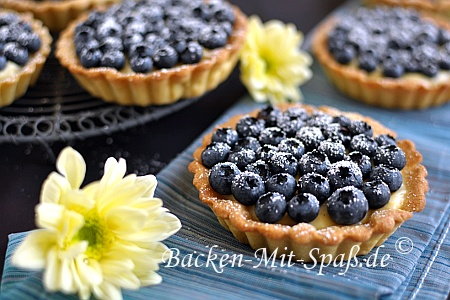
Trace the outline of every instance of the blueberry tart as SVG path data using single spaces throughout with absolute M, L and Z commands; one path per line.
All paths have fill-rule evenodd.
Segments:
M 344 113 L 329 107 L 316 108 L 311 106 L 289 104 L 275 108 L 270 106 L 246 115 L 237 115 L 205 136 L 202 144 L 194 153 L 194 161 L 189 164 L 189 171 L 194 174 L 193 183 L 199 192 L 199 198 L 212 209 L 222 226 L 229 230 L 240 242 L 248 244 L 254 249 L 265 248 L 277 255 L 293 253 L 297 260 L 309 261 L 323 254 L 333 257 L 340 255 L 346 259 L 356 255 L 363 255 L 380 245 L 404 222 L 423 209 L 428 185 L 426 180 L 427 170 L 421 165 L 422 157 L 410 140 L 397 140 L 395 133 L 374 120 L 355 113 Z M 258 124 L 259 129 L 251 136 L 260 141 L 258 147 L 241 145 L 239 141 L 251 131 L 241 129 L 242 124 Z M 291 138 L 280 126 L 285 127 L 288 115 L 292 123 L 303 122 Z M 354 245 L 359 246 L 359 253 L 351 250 Z M 221 140 L 216 140 L 217 135 L 221 136 Z M 310 251 L 317 247 L 320 251 Z
M 10 104 L 16 99 L 22 96 L 27 90 L 29 86 L 34 84 L 37 80 L 44 64 L 50 52 L 50 45 L 52 40 L 47 28 L 43 26 L 41 22 L 32 18 L 31 14 L 20 14 L 6 10 L 0 10 L 0 106 L 5 106 Z
M 364 102 L 368 104 L 387 108 L 410 109 L 421 109 L 442 104 L 450 100 L 450 24 L 436 18 L 424 15 L 410 9 L 383 7 L 374 8 L 360 8 L 348 15 L 332 17 L 319 26 L 313 38 L 312 49 L 317 59 L 332 82 L 344 93 L 353 98 Z
M 450 18 L 450 0 L 367 0 L 364 2 L 368 5 L 380 5 L 395 6 L 399 6 L 407 8 L 410 8 L 428 13 L 443 17 Z
M 94 11 L 73 22 L 62 34 L 57 44 L 56 54 L 62 65 L 66 67 L 84 88 L 92 94 L 109 102 L 114 102 L 124 105 L 136 105 L 140 106 L 169 104 L 184 98 L 198 97 L 214 88 L 228 77 L 237 62 L 240 50 L 245 40 L 247 20 L 244 14 L 237 8 L 222 0 L 207 1 L 199 0 L 126 0 L 105 10 Z
M 72 21 L 84 13 L 99 5 L 108 5 L 119 1 L 117 0 L 0 0 L 0 6 L 2 7 L 20 12 L 25 12 L 32 13 L 34 17 L 40 20 L 53 32 L 57 32 L 63 29 Z

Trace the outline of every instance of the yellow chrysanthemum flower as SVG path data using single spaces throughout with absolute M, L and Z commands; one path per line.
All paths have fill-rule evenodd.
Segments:
M 311 57 L 305 52 L 300 49 L 301 44 L 303 40 L 303 35 L 296 28 L 293 24 L 285 24 L 276 20 L 272 20 L 263 25 L 259 17 L 253 16 L 249 19 L 248 35 L 241 54 L 241 79 L 254 99 L 259 102 L 264 102 L 268 101 L 275 103 L 290 101 L 297 101 L 301 100 L 301 95 L 299 86 L 312 77 L 312 74 L 309 68 L 312 62 Z
M 57 162 L 57 169 L 60 173 L 55 172 L 49 175 L 42 188 L 40 203 L 36 208 L 36 222 L 39 229 L 30 233 L 14 253 L 13 262 L 16 266 L 31 269 L 44 269 L 43 280 L 44 286 L 50 291 L 60 291 L 66 293 L 78 293 L 80 298 L 87 299 L 92 295 L 101 299 L 122 299 L 121 288 L 130 289 L 137 289 L 141 286 L 161 283 L 162 278 L 156 273 L 159 264 L 168 253 L 167 248 L 161 241 L 178 231 L 181 226 L 180 220 L 162 207 L 162 200 L 153 197 L 158 180 L 152 175 L 139 177 L 133 174 L 126 176 L 126 163 L 124 159 L 117 160 L 110 158 L 106 161 L 104 175 L 101 180 L 80 188 L 85 176 L 86 166 L 82 156 L 73 149 L 68 147 L 61 152 Z

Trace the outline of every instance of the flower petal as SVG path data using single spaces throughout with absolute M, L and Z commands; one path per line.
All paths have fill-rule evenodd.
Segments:
M 121 234 L 127 235 L 135 232 L 139 232 L 144 226 L 147 220 L 148 215 L 145 211 L 128 207 L 117 207 L 110 210 L 106 216 L 107 220 L 108 228 L 114 232 L 120 235 Z
M 24 240 L 16 250 L 12 257 L 12 261 L 13 265 L 23 268 L 32 269 L 41 269 L 45 267 L 46 263 L 46 256 L 48 251 L 56 242 L 56 237 L 55 232 L 43 229 L 37 229 L 39 230 L 32 231 Z
M 40 203 L 60 203 L 60 198 L 64 191 L 70 189 L 70 184 L 66 178 L 55 172 L 52 172 L 45 181 L 42 187 L 40 198 Z
M 70 147 L 66 147 L 60 154 L 57 160 L 57 169 L 61 174 L 65 176 L 71 185 L 72 189 L 78 189 L 81 185 L 84 179 L 86 170 L 86 165 L 84 160 L 80 153 L 79 153 Z

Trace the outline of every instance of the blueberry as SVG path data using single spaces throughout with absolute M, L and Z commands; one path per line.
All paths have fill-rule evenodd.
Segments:
M 443 70 L 450 70 L 450 56 L 442 54 L 439 61 L 439 67 Z
M 320 142 L 324 140 L 324 137 L 322 132 L 319 128 L 306 126 L 307 127 L 302 127 L 298 133 L 296 134 L 296 138 L 302 142 L 307 150 L 310 150 L 315 149 L 319 146 Z
M 41 40 L 39 36 L 37 34 L 33 33 L 29 33 L 23 32 L 23 33 L 19 35 L 17 42 L 23 47 L 28 49 L 31 53 L 33 53 L 39 50 L 41 46 Z
M 230 128 L 218 128 L 214 133 L 212 137 L 212 141 L 217 142 L 223 142 L 229 144 L 230 146 L 234 146 L 234 145 L 238 140 L 238 134 L 234 129 Z
M 195 17 L 201 18 L 205 20 L 205 21 L 209 20 L 212 16 L 212 12 L 209 8 L 206 3 L 201 3 L 193 8 L 192 13 Z
M 366 122 L 358 120 L 354 120 L 356 121 L 351 121 L 350 126 L 349 124 L 348 129 L 350 133 L 352 136 L 362 134 L 366 135 L 370 137 L 373 135 L 373 131 L 371 126 Z
M 450 42 L 450 31 L 443 29 L 439 29 L 439 36 L 438 41 L 439 45 L 443 45 L 448 42 Z
M 23 66 L 27 63 L 29 58 L 27 49 L 23 47 L 16 43 L 11 42 L 4 45 L 3 54 L 8 60 L 13 62 L 21 66 Z
M 261 133 L 259 136 L 259 141 L 263 144 L 268 144 L 276 146 L 277 145 L 284 139 L 286 138 L 286 135 L 280 128 L 276 127 L 268 127 L 261 131 Z
M 127 34 L 135 34 L 144 35 L 148 32 L 149 28 L 148 28 L 146 23 L 142 20 L 135 20 L 127 24 L 125 30 Z
M 271 175 L 270 169 L 268 165 L 265 161 L 261 160 L 257 160 L 257 161 L 253 163 L 248 165 L 245 170 L 260 175 L 263 180 L 267 180 Z
M 348 146 L 350 144 L 351 136 L 349 130 L 345 127 L 344 127 L 337 123 L 330 123 L 332 124 L 328 124 L 322 128 L 322 131 L 324 138 L 330 141 L 335 142 L 340 142 L 344 145 Z
M 75 35 L 74 39 L 75 43 L 82 43 L 82 44 L 86 43 L 95 38 L 95 30 L 89 27 L 82 27 L 80 30 L 75 33 Z
M 311 194 L 307 193 L 303 193 L 296 196 L 289 201 L 287 207 L 287 211 L 289 216 L 295 221 L 299 223 L 303 222 L 308 223 L 314 220 L 318 216 L 320 208 L 319 202 L 315 196 Z
M 332 123 L 333 119 L 333 117 L 329 115 L 319 111 L 311 115 L 309 119 L 306 121 L 306 125 L 312 127 L 318 127 L 322 128 L 326 126 L 331 123 Z
M 309 173 L 300 177 L 298 184 L 299 193 L 308 193 L 312 194 L 322 203 L 326 201 L 330 194 L 330 187 L 329 182 L 327 178 L 319 174 L 315 173 Z
M 312 150 L 314 151 L 307 153 L 300 159 L 299 164 L 299 168 L 300 174 L 314 173 L 325 174 L 327 173 L 330 166 L 330 162 L 326 155 L 316 150 Z
M 360 152 L 356 151 L 349 153 L 348 158 L 351 161 L 357 164 L 362 173 L 364 179 L 368 178 L 372 170 L 372 164 L 370 159 L 368 156 L 364 155 Z
M 277 152 L 270 156 L 270 157 L 268 161 L 269 166 L 272 173 L 276 174 L 277 173 L 288 173 L 294 176 L 297 174 L 298 165 L 298 161 L 297 160 L 292 154 L 283 152 Z
M 386 145 L 388 146 L 383 146 L 377 149 L 377 153 L 374 157 L 374 163 L 377 165 L 381 164 L 397 168 L 397 169 L 402 170 L 406 164 L 406 158 L 405 154 L 402 149 L 394 145 Z
M 180 58 L 181 61 L 182 59 L 181 55 L 187 48 L 188 43 L 187 45 L 186 37 L 180 35 L 176 37 L 171 37 L 170 44 L 171 47 L 175 49 L 178 54 Z M 189 55 L 185 58 L 190 58 Z M 201 59 L 201 54 L 200 57 Z
M 218 142 L 220 143 L 213 143 L 207 146 L 203 151 L 201 155 L 202 162 L 206 167 L 210 168 L 214 166 L 215 164 L 226 161 L 230 152 L 231 152 L 231 148 L 228 144 Z
M 401 186 L 403 181 L 401 172 L 397 169 L 389 166 L 379 165 L 374 168 L 371 173 L 369 179 L 372 180 L 377 180 L 377 179 L 381 180 L 386 183 L 389 187 L 390 191 L 393 192 L 397 191 Z
M 186 49 L 182 52 L 180 56 L 181 62 L 185 63 L 186 64 L 191 64 L 198 63 L 201 59 L 203 55 L 203 48 L 196 42 L 192 41 L 187 44 Z
M 352 123 L 352 120 L 347 117 L 342 115 L 338 115 L 333 117 L 332 123 L 337 123 L 342 126 L 345 127 L 350 127 Z
M 123 49 L 123 44 L 121 39 L 117 37 L 108 37 L 107 39 L 106 37 L 100 45 L 100 49 L 102 52 L 115 51 L 122 51 Z
M 149 57 L 145 57 L 135 56 L 137 57 L 132 57 L 130 60 L 131 69 L 135 72 L 140 73 L 145 73 L 150 72 L 153 68 L 153 62 L 151 58 Z
M 161 68 L 159 69 L 168 68 L 172 68 L 178 61 L 178 55 L 174 48 L 173 48 L 169 46 L 166 46 L 162 48 L 157 50 L 153 56 L 153 61 L 156 67 Z
M 327 202 L 327 209 L 330 216 L 333 221 L 340 225 L 350 225 L 355 224 L 359 222 L 366 216 L 368 209 L 368 202 L 363 192 L 360 190 L 352 186 L 346 186 L 335 191 L 329 198 Z
M 101 52 L 97 49 L 91 49 L 87 48 L 83 50 L 82 50 L 80 54 L 80 61 L 82 65 L 86 68 L 98 67 L 100 63 L 102 56 Z
M 131 58 L 140 57 L 151 57 L 154 53 L 154 49 L 155 48 L 151 47 L 143 42 L 135 44 L 134 44 L 130 46 L 128 53 Z M 152 67 L 153 65 L 153 60 L 152 62 Z
M 87 19 L 85 20 L 84 25 L 87 26 L 92 27 L 96 27 L 103 21 L 105 16 L 103 12 L 95 11 L 91 13 L 90 13 Z
M 354 48 L 352 47 L 354 46 L 347 45 L 340 49 L 333 52 L 334 57 L 336 60 L 337 61 L 342 64 L 347 64 L 351 62 L 355 56 L 356 53 Z
M 235 164 L 240 168 L 238 169 L 245 169 L 246 166 L 256 161 L 256 156 L 255 152 L 249 149 L 241 149 L 241 150 L 229 153 L 228 161 L 229 161 Z
M 342 33 L 338 33 L 338 31 L 333 31 L 329 36 L 327 41 L 328 47 L 331 53 L 335 53 L 338 52 L 345 46 L 346 42 L 346 36 Z
M 295 119 L 299 119 L 304 121 L 308 119 L 309 117 L 309 116 L 306 110 L 302 108 L 298 107 L 291 107 L 287 109 L 283 114 L 288 117 L 292 120 Z
M 270 105 L 266 105 L 263 109 L 259 111 L 257 118 L 260 119 L 264 120 L 266 124 L 266 127 L 272 127 L 277 125 L 277 121 L 279 117 L 282 113 L 280 110 Z
M 286 200 L 288 200 L 292 198 L 295 194 L 296 190 L 296 182 L 295 178 L 291 175 L 287 173 L 277 173 L 279 174 L 272 175 L 266 182 L 266 187 L 267 191 L 272 192 L 277 192 L 285 196 Z
M 122 29 L 121 25 L 111 18 L 109 18 L 99 25 L 97 29 L 96 35 L 99 40 L 102 40 L 108 37 L 119 37 L 122 33 Z
M 395 138 L 388 134 L 383 134 L 376 137 L 375 140 L 379 146 L 394 145 L 396 145 L 396 141 Z
M 374 56 L 369 55 L 359 56 L 359 68 L 366 71 L 370 73 L 371 72 L 375 70 L 377 66 L 377 61 Z
M 223 23 L 219 23 L 218 26 L 220 26 L 222 30 L 226 33 L 228 37 L 232 34 L 233 30 L 233 25 L 231 23 L 225 22 L 221 22 Z
M 261 147 L 261 146 L 258 140 L 254 137 L 248 136 L 250 137 L 241 138 L 238 140 L 235 146 L 234 150 L 249 149 L 255 152 L 257 152 Z
M 295 117 L 291 117 L 286 114 L 282 114 L 277 120 L 277 126 L 285 132 L 288 137 L 294 137 L 298 130 L 304 125 L 304 121 L 299 118 Z
M 270 157 L 276 153 L 278 152 L 278 148 L 272 145 L 266 144 L 267 145 L 262 145 L 260 149 L 256 152 L 258 159 L 260 159 L 266 161 L 270 160 Z
M 419 64 L 419 71 L 423 74 L 429 77 L 435 77 L 439 72 L 439 67 L 437 62 L 434 62 L 424 61 Z
M 358 151 L 367 156 L 372 157 L 376 152 L 378 146 L 376 142 L 371 138 L 366 135 L 362 134 L 360 134 L 353 137 L 350 143 L 350 146 L 353 151 Z
M 322 141 L 318 147 L 318 151 L 324 154 L 329 158 L 330 162 L 336 162 L 341 160 L 344 159 L 345 153 L 345 147 L 343 144 L 329 141 Z
M 305 152 L 305 148 L 302 142 L 295 138 L 290 138 L 282 140 L 278 146 L 278 150 L 281 152 L 286 152 L 292 154 L 295 158 L 299 159 L 302 157 Z
M 126 50 L 129 51 L 129 50 L 132 46 L 143 42 L 143 37 L 139 34 L 131 34 L 124 37 L 123 41 L 123 45 Z
M 403 64 L 406 73 L 407 72 L 420 72 L 420 64 L 415 60 L 413 59 L 404 63 Z
M 217 26 L 213 28 L 206 28 L 202 32 L 199 40 L 200 44 L 209 49 L 214 49 L 225 46 L 227 42 L 227 35 L 225 31 L 218 26 Z
M 389 187 L 387 184 L 380 180 L 377 180 L 364 183 L 362 189 L 367 200 L 368 200 L 369 208 L 372 209 L 376 209 L 380 208 L 384 206 L 389 202 L 391 194 Z
M 5 68 L 7 63 L 7 59 L 4 57 L 6 56 L 0 55 L 0 71 L 4 69 Z
M 404 73 L 404 67 L 400 64 L 393 61 L 388 61 L 383 64 L 383 75 L 386 77 L 397 78 L 401 77 Z
M 357 164 L 353 162 L 349 161 L 341 161 L 335 163 L 331 165 L 330 169 L 327 174 L 329 181 L 331 189 L 334 190 L 347 186 L 351 186 L 360 187 L 363 182 L 363 177 L 362 173 Z
M 0 26 L 10 25 L 10 24 L 18 22 L 19 20 L 18 16 L 12 13 L 5 13 L 1 15 L 0 16 Z
M 119 51 L 115 50 L 114 50 L 106 52 L 103 56 L 102 56 L 100 64 L 101 66 L 106 67 L 114 68 L 119 70 L 123 68 L 125 64 L 125 57 L 123 53 Z
M 145 43 L 150 46 L 155 50 L 163 48 L 167 46 L 168 46 L 164 39 L 160 36 L 157 35 L 153 33 L 150 33 L 145 36 Z
M 257 217 L 261 222 L 270 223 L 274 223 L 280 220 L 284 215 L 286 211 L 287 207 L 286 199 L 282 194 L 275 192 L 270 192 L 261 196 L 257 201 L 255 207 L 255 213 Z
M 223 163 L 219 163 L 214 166 L 213 167 L 210 172 L 209 178 L 209 182 L 211 186 L 214 190 L 220 194 L 227 195 L 231 194 L 231 188 L 232 182 L 237 175 L 240 174 L 240 171 L 236 165 L 230 162 L 225 162 Z
M 264 121 L 259 119 L 254 118 L 249 116 L 246 116 L 239 120 L 239 121 L 236 126 L 236 130 L 240 136 L 247 137 L 247 136 L 258 137 L 260 134 L 264 129 Z
M 237 175 L 232 182 L 231 188 L 232 194 L 237 201 L 245 205 L 251 205 L 255 204 L 259 197 L 265 193 L 265 186 L 262 178 L 258 175 L 254 173 L 250 172 L 244 172 Z
M 80 43 L 75 45 L 76 47 L 76 52 L 79 57 L 81 56 L 81 52 L 85 49 L 98 50 L 100 45 L 97 40 L 93 39 L 94 40 L 91 40 L 86 43 Z
M 223 6 L 213 12 L 214 18 L 218 21 L 223 22 L 227 22 L 232 23 L 235 21 L 235 17 L 233 12 L 231 8 Z

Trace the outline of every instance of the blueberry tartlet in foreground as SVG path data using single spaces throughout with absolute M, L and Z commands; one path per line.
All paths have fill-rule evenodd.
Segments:
M 44 64 L 50 52 L 51 37 L 47 29 L 43 26 L 41 22 L 32 18 L 30 14 L 20 14 L 5 10 L 0 10 L 0 106 L 5 106 L 10 104 L 16 99 L 22 96 L 27 90 L 29 86 L 34 84 L 37 80 Z
M 84 13 L 97 6 L 102 5 L 108 5 L 119 1 L 117 0 L 0 0 L 0 5 L 1 7 L 21 12 L 33 13 L 34 17 L 40 20 L 53 32 L 61 31 L 72 21 Z
M 240 50 L 245 40 L 247 19 L 239 9 L 222 0 L 209 1 L 195 0 L 127 0 L 102 11 L 95 11 L 75 21 L 62 33 L 57 45 L 56 54 L 62 65 L 66 67 L 84 88 L 94 95 L 110 102 L 114 102 L 124 105 L 137 105 L 141 106 L 170 104 L 181 99 L 197 97 L 214 88 L 228 77 L 237 62 Z
M 374 8 L 360 8 L 350 14 L 331 18 L 320 25 L 314 36 L 312 48 L 317 59 L 330 79 L 342 92 L 355 99 L 369 104 L 388 108 L 411 109 L 421 109 L 442 104 L 450 100 L 450 25 L 442 20 L 421 14 L 409 9 L 399 8 L 378 7 Z
M 422 157 L 416 150 L 413 143 L 407 140 L 396 140 L 395 133 L 373 120 L 354 113 L 344 113 L 329 107 L 315 107 L 303 105 L 288 105 L 275 108 L 270 106 L 247 115 L 238 115 L 218 127 L 204 138 L 203 143 L 194 153 L 194 160 L 188 167 L 194 175 L 193 183 L 199 192 L 199 198 L 213 210 L 222 226 L 230 230 L 239 241 L 248 244 L 254 249 L 265 248 L 278 255 L 293 252 L 298 260 L 311 261 L 310 252 L 313 248 L 319 248 L 312 255 L 330 254 L 333 258 L 340 254 L 347 260 L 352 255 L 366 255 L 373 247 L 381 245 L 401 224 L 425 206 L 425 194 L 428 189 L 426 169 L 421 165 Z M 351 248 L 359 244 L 359 253 L 351 253 Z

